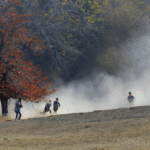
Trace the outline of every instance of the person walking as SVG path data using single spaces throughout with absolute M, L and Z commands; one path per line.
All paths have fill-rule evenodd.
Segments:
M 16 115 L 15 122 L 17 119 L 18 118 L 19 121 L 20 120 L 22 115 L 20 111 L 20 108 L 24 107 L 23 106 L 21 103 L 21 98 L 19 98 L 17 102 L 15 104 L 15 111 Z M 19 119 L 18 117 L 18 113 L 19 115 Z
M 51 114 L 50 106 L 51 108 L 51 100 L 49 100 L 49 101 L 45 106 L 45 110 L 44 108 L 45 113 L 49 111 Z
M 54 100 L 53 106 L 53 110 L 56 115 L 57 113 L 58 107 L 60 107 L 60 102 L 59 104 L 58 99 L 57 97 L 55 102 Z
M 127 99 L 129 102 L 129 107 L 133 106 L 133 100 L 135 99 L 134 96 L 133 97 L 131 92 L 129 92 L 129 97 L 128 95 Z

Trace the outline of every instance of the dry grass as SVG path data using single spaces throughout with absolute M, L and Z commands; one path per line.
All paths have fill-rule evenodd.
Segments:
M 97 112 L 81 114 L 74 114 L 55 116 L 48 117 L 35 119 L 22 120 L 17 122 L 13 121 L 8 122 L 0 122 L 0 149 L 23 150 L 27 149 L 47 150 L 51 149 L 54 150 L 97 150 L 131 150 L 148 150 L 150 146 L 149 139 L 150 141 L 150 118 L 147 116 L 139 118 L 136 118 L 137 112 L 141 111 L 141 115 L 146 114 L 144 110 L 143 114 L 140 108 L 130 113 L 131 110 L 125 108 L 121 114 L 121 109 L 108 111 Z M 127 117 L 129 112 L 132 119 L 122 119 Z M 119 114 L 118 119 L 113 117 L 115 113 Z

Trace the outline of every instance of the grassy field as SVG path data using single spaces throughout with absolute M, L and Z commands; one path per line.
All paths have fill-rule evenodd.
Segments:
M 0 150 L 27 150 L 50 150 L 48 149 L 57 150 L 119 150 L 149 150 L 150 144 L 149 142 L 150 138 L 150 119 L 149 114 L 150 106 L 142 106 L 140 107 L 135 107 L 130 109 L 124 108 L 113 110 L 96 111 L 87 113 L 78 113 L 46 117 L 29 119 L 18 121 L 6 121 L 6 119 L 1 119 L 0 124 Z

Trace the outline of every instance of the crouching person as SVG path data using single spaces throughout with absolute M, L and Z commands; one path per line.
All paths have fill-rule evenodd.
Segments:
M 22 115 L 20 111 L 21 108 L 23 107 L 21 103 L 21 98 L 19 98 L 17 102 L 15 104 L 15 111 L 16 115 L 15 122 L 17 119 L 18 118 L 19 121 L 20 120 Z M 19 119 L 18 117 L 18 113 L 19 115 Z
M 51 114 L 50 106 L 51 108 L 51 100 L 49 100 L 49 101 L 45 106 L 45 110 L 44 108 L 45 113 L 49 111 Z

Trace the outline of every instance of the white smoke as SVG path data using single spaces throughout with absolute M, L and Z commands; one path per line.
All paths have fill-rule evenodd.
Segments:
M 138 38 L 134 38 L 121 47 L 126 49 L 128 56 L 126 59 L 130 62 L 129 64 L 118 77 L 111 76 L 105 73 L 93 71 L 94 72 L 90 76 L 85 78 L 78 81 L 74 81 L 70 82 L 67 86 L 61 86 L 54 95 L 53 98 L 57 96 L 60 98 L 61 108 L 59 109 L 59 113 L 83 112 L 96 110 L 113 109 L 117 108 L 128 107 L 128 103 L 127 99 L 128 93 L 130 90 L 135 98 L 134 102 L 134 106 L 150 105 L 150 99 L 149 101 L 150 93 L 150 84 L 149 86 L 150 80 L 150 35 L 145 35 Z
M 126 50 L 127 55 L 126 62 L 127 64 L 123 70 L 118 77 L 115 77 L 102 72 L 98 72 L 94 70 L 92 74 L 85 78 L 79 80 L 73 81 L 66 85 L 62 81 L 62 85 L 57 89 L 55 93 L 50 95 L 46 97 L 46 100 L 52 99 L 52 103 L 58 96 L 61 107 L 58 109 L 58 114 L 74 113 L 81 112 L 87 112 L 96 110 L 100 110 L 120 108 L 129 106 L 128 105 L 127 97 L 130 90 L 135 98 L 134 102 L 134 106 L 150 105 L 150 99 L 149 101 L 150 93 L 150 84 L 149 86 L 150 80 L 150 35 L 146 34 L 148 35 L 141 36 L 137 38 L 133 38 L 120 47 Z M 39 104 L 29 102 L 29 103 L 22 102 L 24 107 L 21 110 L 22 114 L 22 118 L 27 119 L 25 118 L 39 117 L 46 116 L 41 113 L 44 109 L 46 102 L 37 103 Z M 14 108 L 15 100 L 12 100 L 9 106 L 9 117 L 15 118 Z M 45 115 L 51 115 L 48 113 Z
M 40 117 L 47 116 L 51 114 L 49 113 L 43 114 L 44 109 L 46 102 L 32 103 L 34 102 L 28 102 L 26 103 L 23 99 L 22 102 L 23 108 L 21 108 L 22 118 L 23 119 L 31 118 Z M 15 115 L 16 115 L 14 111 L 15 105 L 15 104 L 17 100 L 13 99 L 8 100 L 10 101 L 9 105 L 8 106 L 9 117 L 14 118 L 15 120 Z

